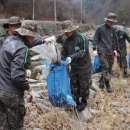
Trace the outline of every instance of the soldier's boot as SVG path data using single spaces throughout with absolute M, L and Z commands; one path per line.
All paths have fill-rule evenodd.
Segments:
M 108 93 L 112 93 L 113 91 L 111 86 L 110 85 L 109 81 L 105 81 L 106 89 L 106 90 Z
M 127 68 L 124 68 L 123 76 L 124 78 L 128 78 L 128 73 Z
M 87 104 L 87 100 L 86 99 L 82 99 L 81 102 L 81 104 L 80 102 L 78 106 L 77 104 L 77 108 L 76 108 L 78 112 L 81 112 L 86 108 Z
M 99 81 L 99 88 L 103 90 L 105 87 L 104 81 L 102 76 Z

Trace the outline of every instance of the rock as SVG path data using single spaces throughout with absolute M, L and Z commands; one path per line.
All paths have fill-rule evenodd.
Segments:
M 41 99 L 37 98 L 36 101 L 38 103 L 44 104 L 45 106 L 50 107 L 51 107 L 51 105 L 49 101 L 48 103 L 45 99 Z
M 87 107 L 84 111 L 80 112 L 73 112 L 73 115 L 71 112 L 71 118 L 78 121 L 84 122 L 88 122 L 92 120 L 93 116 L 89 111 Z
M 87 130 L 87 123 L 79 121 L 74 121 L 74 128 L 73 126 L 72 130 Z
M 121 85 L 126 86 L 128 83 L 129 82 L 125 79 L 121 79 L 120 81 Z
M 90 93 L 90 98 L 95 98 L 97 93 L 94 91 L 90 89 L 89 91 Z
M 124 124 L 123 126 L 122 124 L 122 129 L 126 130 L 130 130 L 130 124 Z
M 100 112 L 100 111 L 95 109 L 91 109 L 89 110 L 91 114 L 95 116 L 99 114 Z
M 121 103 L 119 102 L 112 102 L 111 106 L 112 105 L 114 107 L 121 107 Z
M 96 90 L 99 90 L 99 86 L 97 85 L 96 81 L 93 80 L 92 85 Z
M 43 104 L 39 103 L 36 103 L 36 106 L 42 110 L 44 114 L 45 110 L 46 112 L 50 112 L 51 110 L 52 109 L 48 107 Z
M 123 108 L 118 108 L 117 106 L 116 110 L 120 113 L 118 114 L 127 115 L 129 112 L 130 114 L 130 108 L 127 107 Z
M 33 79 L 28 79 L 28 82 L 31 83 L 36 83 L 34 84 L 39 83 L 41 82 L 41 81 Z
M 35 128 L 32 130 L 42 130 L 39 128 Z
M 128 93 L 130 93 L 130 87 L 128 90 Z

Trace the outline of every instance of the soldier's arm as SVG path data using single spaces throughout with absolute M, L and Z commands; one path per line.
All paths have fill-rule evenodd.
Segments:
M 125 38 L 130 44 L 130 39 L 129 35 L 125 32 Z
M 30 48 L 34 47 L 35 46 L 40 45 L 45 43 L 44 40 L 35 38 L 32 43 L 29 47 Z
M 30 87 L 27 80 L 26 79 L 26 75 L 25 66 L 27 63 L 28 52 L 28 48 L 24 47 L 20 47 L 22 48 L 17 49 L 14 55 L 14 58 L 11 63 L 11 79 L 14 85 L 21 89 L 22 90 L 28 90 Z
M 114 39 L 113 48 L 113 52 L 115 50 L 119 52 L 119 46 L 118 37 L 116 33 L 115 32 L 114 30 Z
M 63 44 L 63 47 L 61 53 L 61 59 L 64 60 L 68 57 L 67 47 L 66 44 L 66 40 Z
M 81 37 L 82 36 L 77 36 L 81 38 L 78 39 L 77 42 L 79 42 L 77 48 L 76 52 L 77 51 L 78 52 L 73 53 L 70 57 L 73 59 L 75 59 L 83 57 L 85 55 L 87 48 L 89 44 L 89 41 L 85 39 L 87 38 L 84 36 Z
M 100 35 L 99 28 L 97 28 L 97 29 L 94 36 L 93 46 L 93 50 L 96 50 L 97 48 L 98 43 L 99 45 L 100 39 Z

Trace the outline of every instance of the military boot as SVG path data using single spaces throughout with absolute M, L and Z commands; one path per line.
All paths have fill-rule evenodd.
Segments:
M 103 90 L 105 87 L 104 81 L 102 76 L 99 81 L 99 88 Z
M 82 99 L 81 101 L 82 102 L 78 104 L 76 108 L 78 112 L 80 112 L 84 110 L 86 108 L 87 104 L 87 100 L 86 99 Z
M 113 91 L 111 86 L 110 85 L 109 81 L 105 81 L 106 89 L 106 90 L 108 93 L 112 93 Z
M 124 68 L 123 76 L 124 78 L 128 78 L 128 75 L 127 68 Z

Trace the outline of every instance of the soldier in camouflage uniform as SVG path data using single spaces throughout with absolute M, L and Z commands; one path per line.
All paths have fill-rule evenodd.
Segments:
M 5 34 L 6 36 L 6 32 L 1 26 L 0 28 L 0 48 L 2 45 L 4 40 Z
M 27 66 L 28 62 L 28 57 L 29 55 L 27 46 L 33 42 L 34 37 L 39 37 L 39 36 L 36 32 L 36 28 L 33 22 L 27 21 L 22 22 L 22 26 L 18 29 L 15 31 L 19 34 L 16 36 L 10 36 L 5 40 L 3 45 L 0 50 L 0 130 L 20 130 L 22 129 L 24 120 L 23 119 L 26 113 L 25 107 L 24 104 L 24 92 L 25 90 L 29 90 L 30 87 L 27 80 L 26 79 L 26 72 L 25 70 Z
M 118 61 L 117 62 L 119 66 L 123 71 L 123 75 L 124 77 L 128 77 L 127 69 L 128 65 L 127 67 L 127 62 L 126 55 L 127 57 L 127 52 L 126 39 L 130 44 L 130 38 L 126 32 L 122 30 L 119 26 L 115 26 L 116 31 L 115 29 L 117 35 L 119 44 L 118 49 L 119 53 L 118 51 L 119 55 L 117 58 Z
M 105 24 L 104 24 L 97 28 L 94 39 L 94 48 L 92 49 L 96 50 L 97 49 L 98 54 L 100 62 L 101 62 L 103 68 L 102 71 L 102 75 L 99 81 L 99 86 L 102 90 L 103 89 L 106 87 L 107 92 L 110 93 L 112 92 L 112 86 L 111 88 L 109 81 L 110 83 L 111 76 L 112 66 L 114 62 L 114 56 L 117 56 L 117 44 L 118 46 L 117 36 L 116 36 L 114 28 L 113 29 L 112 25 L 117 22 L 116 19 L 116 15 L 113 13 L 109 13 L 107 17 L 106 19 L 105 17 Z
M 9 18 L 8 23 L 3 24 L 3 26 L 6 31 L 3 32 L 1 36 L 0 34 L 0 47 L 1 47 L 5 39 L 9 36 L 17 35 L 16 34 L 15 29 L 19 28 L 21 25 L 21 21 L 19 17 L 13 16 Z
M 89 52 L 88 44 L 89 44 L 87 39 L 86 39 L 85 35 L 81 34 L 77 32 L 76 33 L 76 28 L 78 28 L 71 23 L 67 24 L 66 25 L 63 29 L 63 34 L 65 34 L 67 38 L 65 40 L 63 44 L 63 49 L 61 53 L 62 61 L 65 64 L 71 64 L 71 69 L 70 80 L 72 89 L 72 93 L 75 100 L 77 104 L 77 110 L 80 112 L 84 110 L 86 108 L 87 104 L 87 100 L 89 96 L 89 89 L 91 85 L 92 82 L 91 77 L 91 73 L 92 69 L 91 64 L 91 60 Z M 80 99 L 81 97 L 81 101 Z

